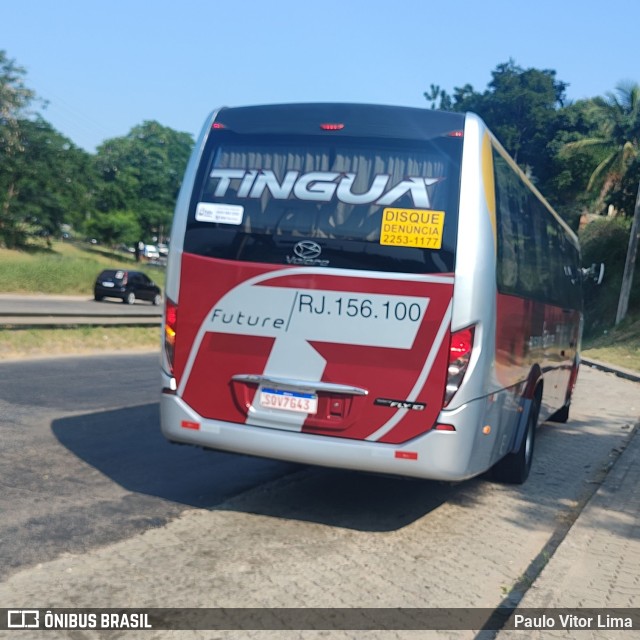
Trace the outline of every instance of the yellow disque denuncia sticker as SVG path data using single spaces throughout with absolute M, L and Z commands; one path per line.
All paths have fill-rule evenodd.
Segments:
M 431 249 L 440 249 L 442 245 L 442 238 L 445 216 L 445 211 L 393 208 L 385 208 L 383 212 L 380 239 L 380 245 L 402 246 Z

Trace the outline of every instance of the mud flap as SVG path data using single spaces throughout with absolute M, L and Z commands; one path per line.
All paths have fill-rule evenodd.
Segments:
M 519 451 L 526 433 L 530 412 L 533 406 L 533 399 L 522 398 L 520 406 L 521 408 L 520 416 L 513 438 L 511 445 L 508 452 L 511 453 L 515 453 Z

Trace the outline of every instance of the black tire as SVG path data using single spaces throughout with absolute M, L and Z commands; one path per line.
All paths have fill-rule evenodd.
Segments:
M 523 484 L 529 476 L 533 458 L 539 410 L 539 402 L 537 398 L 533 403 L 530 410 L 526 427 L 526 432 L 518 452 L 508 454 L 493 467 L 491 475 L 494 480 L 505 483 L 512 484 Z
M 135 298 L 136 300 L 135 294 L 131 291 L 125 295 L 123 299 L 123 303 L 131 305 L 135 303 Z
M 94 298 L 94 300 L 99 302 L 103 300 L 103 297 L 98 295 L 95 295 Z

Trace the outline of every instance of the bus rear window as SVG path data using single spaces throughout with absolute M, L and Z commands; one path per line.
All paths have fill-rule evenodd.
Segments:
M 256 262 L 421 273 L 453 272 L 454 267 L 462 141 L 458 138 L 439 136 L 429 141 L 414 142 L 405 140 L 310 136 L 242 135 L 227 131 L 214 131 L 208 141 L 191 204 L 184 246 L 186 252 L 218 258 Z

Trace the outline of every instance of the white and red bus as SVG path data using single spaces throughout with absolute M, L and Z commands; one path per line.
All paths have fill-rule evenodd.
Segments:
M 495 476 L 509 482 L 524 482 L 530 470 L 538 419 L 566 420 L 578 369 L 582 316 L 580 256 L 577 237 L 534 188 L 477 116 L 409 108 L 347 104 L 311 104 L 223 108 L 209 116 L 192 154 L 175 210 L 167 275 L 161 411 L 162 432 L 170 441 L 297 462 L 444 480 L 463 480 L 493 468 Z

